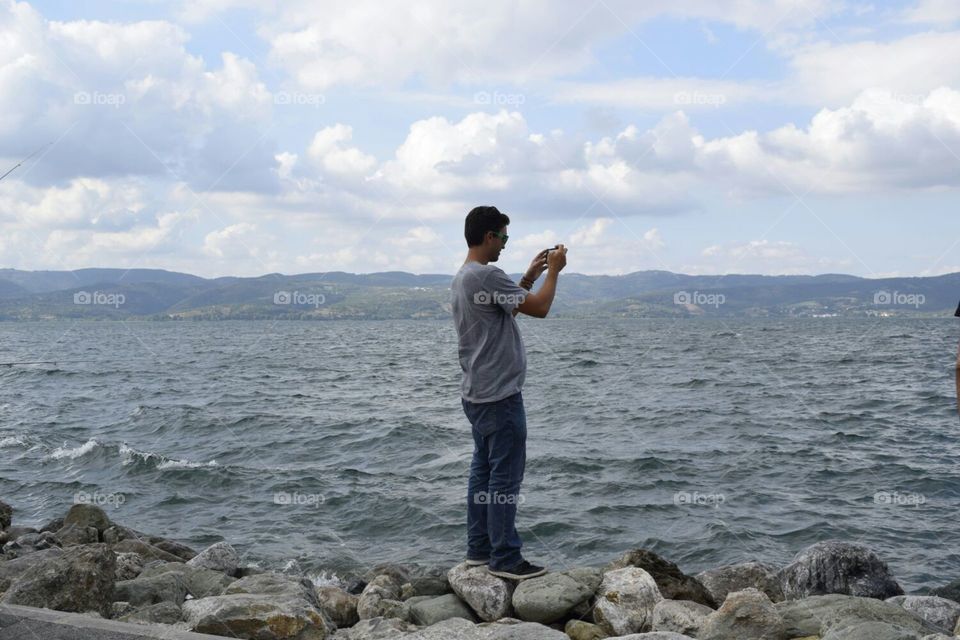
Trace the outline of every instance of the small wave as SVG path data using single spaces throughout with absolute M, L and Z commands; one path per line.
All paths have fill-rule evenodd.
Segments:
M 119 453 L 123 459 L 122 465 L 126 466 L 131 464 L 144 463 L 153 466 L 158 470 L 175 469 L 184 469 L 210 467 L 216 467 L 220 466 L 215 459 L 208 462 L 194 462 L 186 460 L 181 460 L 171 459 L 156 453 L 140 451 L 133 448 L 124 443 L 119 446 Z
M 91 438 L 87 442 L 77 447 L 69 448 L 65 442 L 63 447 L 59 447 L 52 452 L 49 457 L 52 459 L 75 459 L 83 456 L 93 451 L 101 445 L 96 439 Z
M 736 332 L 730 331 L 723 331 L 719 332 L 713 333 L 713 337 L 739 337 L 742 335 Z
M 19 436 L 11 436 L 0 438 L 0 448 L 16 447 L 21 446 L 28 446 L 26 440 Z

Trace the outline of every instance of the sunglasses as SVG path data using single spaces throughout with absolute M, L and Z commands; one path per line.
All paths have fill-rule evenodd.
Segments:
M 509 237 L 508 235 L 501 232 L 495 232 L 491 231 L 491 233 L 492 233 L 502 240 L 505 245 Z

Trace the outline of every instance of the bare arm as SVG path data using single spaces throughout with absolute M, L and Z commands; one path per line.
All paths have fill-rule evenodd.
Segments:
M 562 245 L 558 245 L 558 249 L 550 252 L 547 258 L 548 264 L 547 273 L 544 283 L 537 292 L 528 294 L 523 303 L 519 305 L 516 310 L 532 317 L 545 318 L 549 312 L 555 297 L 558 277 L 560 272 L 566 265 L 566 248 Z

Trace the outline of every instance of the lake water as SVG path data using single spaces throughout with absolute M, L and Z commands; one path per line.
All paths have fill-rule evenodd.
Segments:
M 959 327 L 953 319 L 647 320 L 521 319 L 530 367 L 524 392 L 528 418 L 528 461 L 518 522 L 527 557 L 555 569 L 606 562 L 630 547 L 651 548 L 691 573 L 725 563 L 756 559 L 785 565 L 804 546 L 830 537 L 864 543 L 881 553 L 907 591 L 959 578 L 960 437 L 952 382 Z M 459 400 L 459 373 L 453 322 L 58 322 L 0 323 L 1 361 L 56 360 L 57 364 L 0 367 L 0 497 L 16 507 L 15 522 L 37 525 L 62 514 L 76 499 L 96 501 L 119 523 L 200 547 L 225 538 L 251 563 L 344 575 L 387 560 L 449 566 L 464 555 L 466 475 L 473 443 Z

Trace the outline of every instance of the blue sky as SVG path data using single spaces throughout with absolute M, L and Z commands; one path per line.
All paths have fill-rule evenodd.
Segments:
M 24 269 L 58 269 L 97 266 L 167 268 L 207 276 L 328 271 L 453 273 L 465 257 L 462 218 L 476 204 L 494 204 L 511 216 L 510 241 L 500 263 L 508 271 L 521 271 L 540 247 L 567 243 L 570 272 L 614 274 L 654 268 L 689 273 L 849 273 L 872 277 L 960 272 L 960 217 L 956 212 L 960 155 L 960 4 L 938 0 L 882 3 L 822 0 L 466 3 L 291 0 L 272 8 L 251 0 L 201 0 L 190 2 L 0 2 L 0 159 L 6 169 L 45 143 L 53 143 L 0 183 L 0 265 Z

